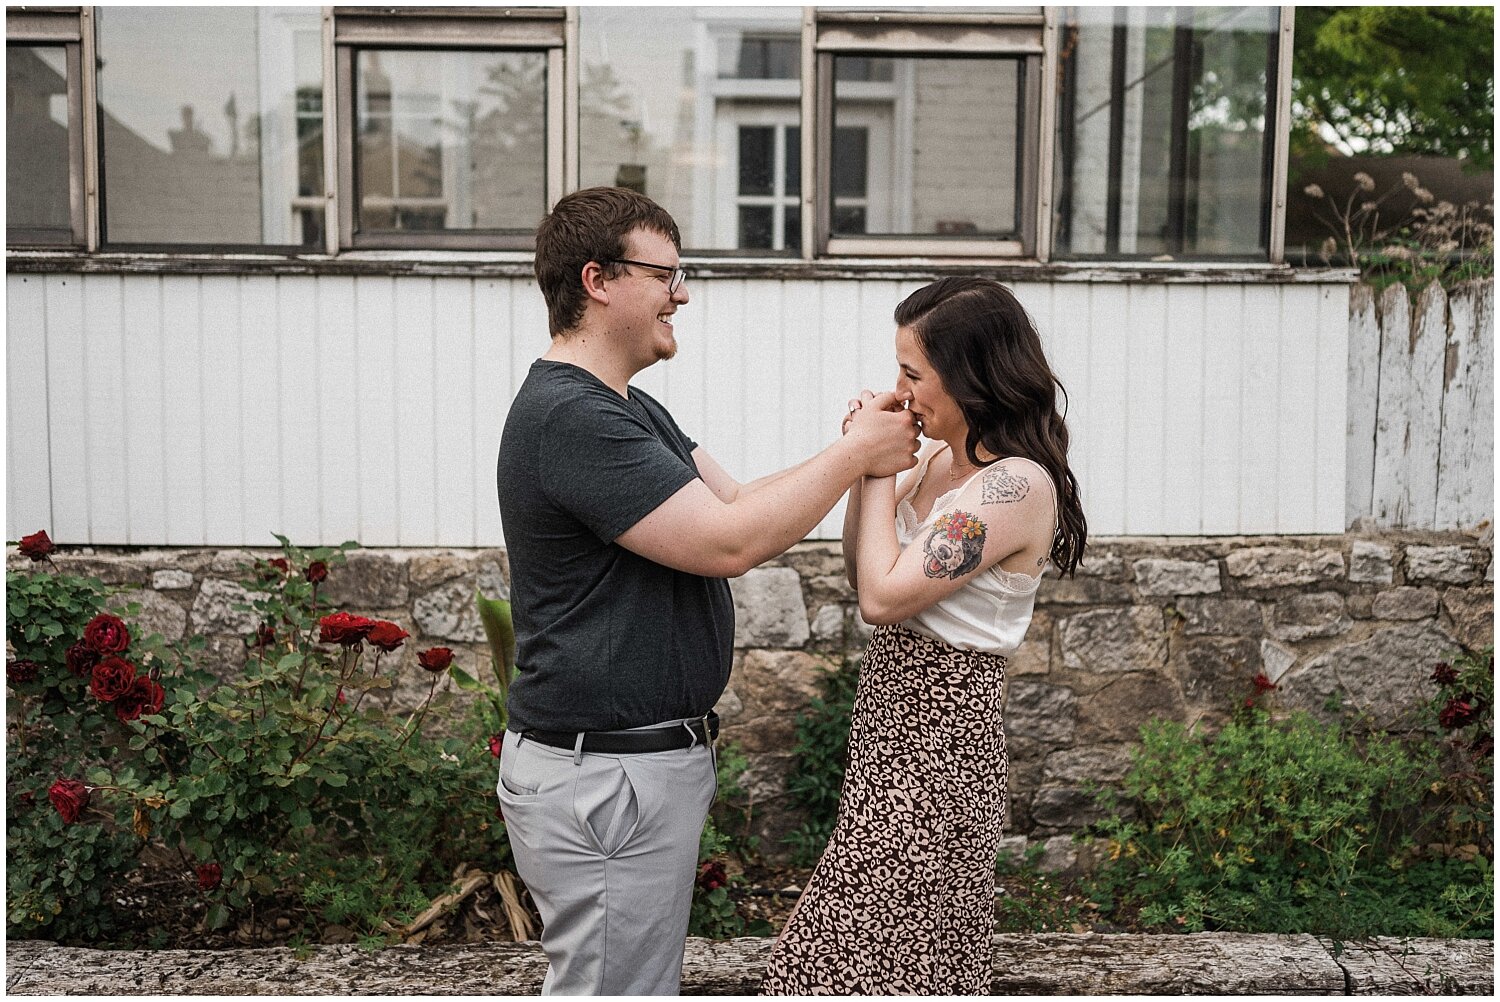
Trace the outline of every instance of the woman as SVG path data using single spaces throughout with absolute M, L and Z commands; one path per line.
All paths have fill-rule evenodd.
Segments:
M 1036 330 L 1015 297 L 996 281 L 968 277 L 942 279 L 912 294 L 895 309 L 899 396 L 933 442 L 898 491 L 894 478 L 867 478 L 849 492 L 843 554 L 865 620 L 877 626 L 863 661 L 852 719 L 849 761 L 835 832 L 772 953 L 763 994 L 988 994 L 995 858 L 1006 813 L 1007 760 L 1000 712 L 1007 655 L 1018 647 L 1030 622 L 1038 583 L 1049 559 L 1063 573 L 1073 573 L 1085 548 L 1086 524 L 1067 457 L 1068 434 L 1056 404 L 1059 385 L 1046 362 Z M 851 402 L 846 431 L 871 394 Z

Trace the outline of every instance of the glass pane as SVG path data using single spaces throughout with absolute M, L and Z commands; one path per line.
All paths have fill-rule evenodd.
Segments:
M 869 129 L 856 127 L 839 127 L 834 129 L 833 156 L 833 193 L 836 199 L 842 196 L 864 197 L 868 196 L 869 164 Z
M 1261 257 L 1267 251 L 1266 108 L 1278 14 L 1275 8 L 1076 8 L 1065 28 L 1058 149 L 1056 238 L 1059 255 Z
M 835 203 L 832 214 L 832 226 L 835 233 L 842 235 L 862 235 L 867 233 L 866 222 L 866 209 L 862 206 L 841 206 Z
M 800 180 L 801 146 L 800 127 L 793 126 L 785 129 L 785 186 L 786 194 L 794 196 L 801 194 Z
M 771 249 L 773 245 L 773 209 L 769 206 L 741 206 L 739 210 L 739 246 L 748 249 Z
M 356 53 L 356 185 L 358 192 L 357 227 L 360 231 L 465 230 L 532 232 L 546 210 L 546 54 L 539 52 L 361 50 Z
M 739 176 L 738 193 L 742 195 L 769 195 L 774 193 L 774 151 L 775 129 L 769 126 L 743 127 L 739 128 L 738 154 L 739 158 Z
M 323 200 L 321 14 L 318 7 L 99 7 L 97 17 L 105 238 L 116 243 L 314 246 L 320 242 Z
M 717 72 L 720 78 L 761 79 L 798 79 L 800 75 L 800 39 L 795 36 L 775 35 L 760 36 L 743 34 L 720 34 L 718 38 L 719 58 Z
M 787 250 L 801 251 L 801 220 L 800 207 L 795 205 L 784 209 L 784 243 Z
M 627 167 L 643 192 L 673 213 L 687 251 L 742 250 L 787 251 L 793 235 L 782 225 L 785 210 L 797 204 L 800 190 L 800 61 L 801 9 L 793 7 L 611 7 L 588 5 L 578 8 L 580 64 L 579 132 L 581 185 L 615 185 Z
M 875 75 L 848 81 L 840 76 L 845 62 L 863 57 L 835 57 L 833 156 L 832 160 L 833 232 L 839 234 L 959 235 L 1017 239 L 1022 61 L 1015 58 L 889 58 L 889 76 L 883 83 Z M 851 198 L 863 201 L 861 206 L 843 204 Z
M 66 55 L 63 46 L 33 46 L 7 45 L 7 112 L 6 116 L 7 224 L 9 228 L 44 232 L 47 239 L 71 240 L 71 222 L 69 180 L 68 87 Z

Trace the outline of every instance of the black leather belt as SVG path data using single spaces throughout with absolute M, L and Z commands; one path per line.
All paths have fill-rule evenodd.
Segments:
M 665 727 L 601 732 L 583 732 L 582 752 L 624 754 L 659 752 L 689 748 L 698 745 L 706 745 L 718 737 L 719 717 L 712 711 L 704 717 Z M 522 732 L 523 738 L 553 747 L 574 750 L 577 746 L 579 732 L 557 732 L 528 730 Z

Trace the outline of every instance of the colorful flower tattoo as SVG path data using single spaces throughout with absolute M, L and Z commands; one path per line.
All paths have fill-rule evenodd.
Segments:
M 977 567 L 981 561 L 986 530 L 985 523 L 972 514 L 955 510 L 938 519 L 923 546 L 927 557 L 923 570 L 927 577 L 957 579 Z

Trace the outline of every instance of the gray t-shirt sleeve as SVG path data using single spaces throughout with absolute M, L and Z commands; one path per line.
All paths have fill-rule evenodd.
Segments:
M 605 544 L 613 541 L 699 475 L 663 443 L 647 419 L 624 400 L 607 392 L 590 394 L 586 405 L 577 399 L 552 408 L 537 442 L 537 461 L 542 489 L 555 504 L 571 513 Z

